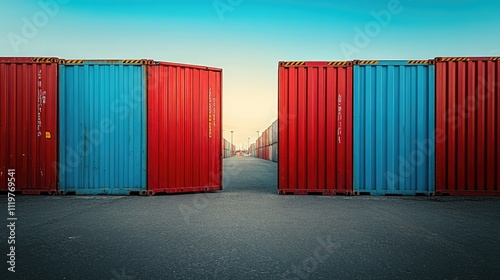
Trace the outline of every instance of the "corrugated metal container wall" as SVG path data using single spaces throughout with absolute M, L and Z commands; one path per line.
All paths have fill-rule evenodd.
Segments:
M 272 128 L 272 144 L 277 143 L 278 141 L 278 122 L 277 120 L 273 123 Z
M 222 189 L 222 164 L 220 144 L 222 137 L 222 69 L 162 62 L 148 66 L 148 127 L 148 193 L 178 193 L 212 191 Z
M 262 138 L 263 138 L 262 142 L 263 140 L 263 145 L 265 148 L 268 144 L 268 137 L 267 128 L 264 132 Z
M 274 146 L 270 145 L 267 149 L 268 149 L 267 160 L 272 161 L 273 157 L 273 151 L 272 147 Z
M 352 62 L 279 62 L 279 126 L 278 145 L 280 150 L 278 160 L 278 188 L 280 194 L 292 193 L 297 194 L 320 193 L 325 194 L 333 194 L 337 193 L 348 194 L 352 192 Z
M 440 194 L 461 195 L 500 195 L 500 57 L 490 58 L 438 58 L 436 68 L 436 96 L 436 192 Z
M 278 162 L 278 144 L 276 143 L 275 142 L 272 146 L 272 161 L 277 162 Z
M 145 60 L 129 61 L 104 61 L 62 60 L 60 67 L 60 169 L 60 188 L 66 193 L 87 194 L 116 194 L 125 195 L 146 190 L 146 73 Z
M 268 145 L 272 145 L 273 142 L 273 138 L 272 140 L 273 132 L 272 127 L 271 125 L 268 129 L 267 134 L 267 141 Z
M 428 194 L 433 193 L 435 189 L 435 155 L 434 140 L 435 118 L 434 114 L 435 84 L 435 68 L 431 59 L 421 61 L 355 61 L 354 74 L 354 190 L 363 193 L 369 193 L 373 195 L 398 194 L 403 195 Z
M 221 147 L 222 151 L 225 152 L 225 144 L 226 140 L 224 138 L 221 142 Z M 223 154 L 224 159 L 225 157 L 225 153 L 224 152 Z
M 8 190 L 9 174 L 9 169 L 15 169 L 14 177 L 16 190 L 26 194 L 54 193 L 57 189 L 57 174 L 56 170 L 58 134 L 57 125 L 58 88 L 57 84 L 58 70 L 58 58 L 0 58 L 0 190 Z
M 229 147 L 230 143 L 225 139 L 223 139 L 222 144 L 221 153 L 222 151 L 222 156 L 225 158 L 229 157 L 228 156 L 229 151 Z

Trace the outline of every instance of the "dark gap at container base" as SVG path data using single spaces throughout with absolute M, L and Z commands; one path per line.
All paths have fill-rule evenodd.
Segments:
M 279 195 L 305 195 L 326 196 L 330 196 L 343 195 L 347 196 L 352 195 L 352 192 L 348 191 L 339 191 L 339 192 L 332 190 L 297 190 L 283 189 L 279 189 L 278 192 Z
M 437 196 L 458 196 L 467 197 L 465 196 L 481 197 L 479 196 L 485 197 L 489 196 L 490 197 L 498 197 L 500 196 L 500 192 L 492 191 L 443 191 L 438 191 L 434 194 Z
M 436 195 L 433 193 L 435 192 L 431 192 L 427 193 L 416 193 L 415 196 L 424 197 L 428 197 Z
M 60 194 L 60 192 L 55 190 L 16 190 L 14 193 L 14 195 L 32 195 L 49 196 L 56 195 Z M 8 195 L 8 193 L 13 193 L 6 190 L 1 190 L 0 193 L 0 195 Z
M 423 196 L 428 197 L 433 196 L 436 194 L 434 192 L 422 193 L 421 192 L 417 193 L 390 193 L 370 192 L 365 192 L 355 191 L 354 190 L 353 195 L 357 195 L 376 196 L 382 196 L 393 197 L 412 196 Z
M 217 193 L 223 189 L 205 188 L 203 189 L 205 190 L 187 190 L 181 189 L 178 191 L 174 191 L 165 189 L 163 190 L 155 190 L 143 191 L 142 190 L 141 195 L 154 196 L 158 196 L 187 195 L 197 194 L 212 193 Z M 146 192 L 143 195 L 142 192 Z
M 142 192 L 144 191 L 131 191 L 127 193 L 129 194 L 112 194 L 106 193 L 96 194 L 78 193 L 75 191 L 69 191 L 65 192 L 63 191 L 57 191 L 57 195 L 74 196 L 138 196 L 142 195 Z
M 450 196 L 450 193 L 442 192 L 438 192 L 440 191 L 436 192 L 436 195 L 439 196 Z
M 131 191 L 130 193 L 129 191 L 129 196 L 137 196 L 141 195 L 141 192 L 139 191 Z

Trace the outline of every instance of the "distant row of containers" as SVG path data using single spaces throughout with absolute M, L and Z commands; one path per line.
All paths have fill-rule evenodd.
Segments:
M 281 194 L 305 194 L 310 193 L 337 194 L 365 193 L 375 195 L 429 195 L 435 193 L 445 195 L 500 195 L 500 57 L 458 57 L 427 60 L 384 61 L 366 60 L 347 62 L 279 62 L 279 172 L 278 187 Z
M 26 193 L 129 194 L 134 192 L 144 194 L 192 192 L 222 189 L 222 99 L 222 70 L 217 68 L 142 60 L 64 60 L 56 58 L 0 58 L 0 190 L 7 190 L 8 169 L 15 169 L 16 190 Z
M 222 146 L 223 154 L 223 158 L 228 158 L 232 156 L 232 154 L 235 150 L 235 145 L 231 145 L 231 143 L 225 139 L 223 139 Z
M 271 161 L 278 162 L 278 121 L 276 121 L 265 130 L 257 140 L 255 144 L 256 149 L 255 156 L 259 158 Z

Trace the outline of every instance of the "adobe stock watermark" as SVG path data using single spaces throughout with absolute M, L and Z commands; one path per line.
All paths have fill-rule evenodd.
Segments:
M 325 262 L 331 255 L 340 245 L 332 242 L 331 236 L 327 236 L 323 238 L 316 238 L 318 245 L 314 250 L 312 256 L 306 258 L 298 265 L 292 265 L 291 269 L 287 271 L 281 275 L 281 279 L 297 280 L 302 279 L 309 279 L 311 275 L 318 269 L 320 264 Z
M 8 260 L 7 262 L 8 266 L 7 271 L 15 273 L 16 261 L 16 223 L 17 219 L 16 214 L 16 202 L 15 198 L 16 184 L 16 169 L 8 169 L 7 176 L 8 194 L 7 198 L 8 202 L 8 213 L 9 217 L 7 218 L 8 238 L 7 244 L 10 245 L 8 249 L 8 255 L 7 253 Z
M 403 12 L 404 8 L 402 5 L 400 0 L 389 0 L 385 9 L 378 11 L 372 10 L 370 13 L 373 18 L 374 19 L 365 24 L 363 28 L 356 26 L 354 30 L 355 35 L 352 42 L 343 42 L 340 44 L 340 48 L 346 60 L 352 60 L 354 55 L 360 55 L 363 49 L 367 48 L 375 37 L 379 36 L 383 29 L 387 27 L 392 21 L 394 16 Z M 409 2 L 413 0 L 405 0 Z
M 11 32 L 7 35 L 9 41 L 13 50 L 17 53 L 20 51 L 20 47 L 29 43 L 29 40 L 34 38 L 38 35 L 39 31 L 45 27 L 50 21 L 50 19 L 55 17 L 60 11 L 61 5 L 66 5 L 72 0 L 39 0 L 37 3 L 40 9 L 31 16 L 31 18 L 23 17 L 21 19 L 22 25 L 19 33 Z
M 224 14 L 227 12 L 233 12 L 235 8 L 242 4 L 243 0 L 214 0 L 213 2 L 213 6 L 218 16 L 221 21 L 224 21 Z
M 435 148 L 436 144 L 444 144 L 447 140 L 447 134 L 445 130 L 441 128 L 435 128 L 427 139 L 421 140 L 416 140 L 415 144 L 416 148 L 406 158 L 402 156 L 398 157 L 398 166 L 397 173 L 389 172 L 385 172 L 385 178 L 388 185 L 393 188 L 399 183 L 403 183 L 417 171 L 418 167 L 429 161 L 431 156 L 435 154 Z M 479 102 L 484 102 L 489 99 L 494 95 L 497 88 L 500 87 L 500 83 L 490 84 L 493 86 L 488 86 L 485 77 L 478 77 L 478 85 L 473 94 L 469 94 L 462 105 L 455 105 L 447 110 L 444 114 L 445 121 L 449 129 L 454 132 L 461 128 L 468 119 L 478 110 Z

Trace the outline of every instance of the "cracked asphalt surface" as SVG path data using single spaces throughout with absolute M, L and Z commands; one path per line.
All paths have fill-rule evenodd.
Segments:
M 4 224 L 1 228 L 0 247 L 1 261 L 0 279 L 453 279 L 496 279 L 500 272 L 500 198 L 482 197 L 372 197 L 278 196 L 276 189 L 277 164 L 249 157 L 237 157 L 224 160 L 224 191 L 214 193 L 148 197 L 130 196 L 18 196 L 16 204 L 16 273 L 7 272 L 7 196 L 0 196 Z

